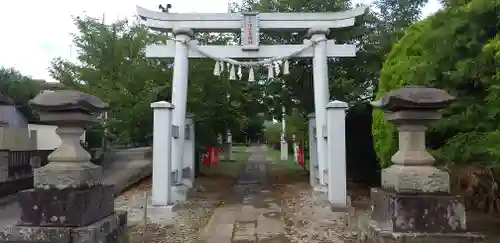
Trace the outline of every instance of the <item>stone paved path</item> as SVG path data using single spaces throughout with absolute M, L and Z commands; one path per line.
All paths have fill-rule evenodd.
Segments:
M 263 147 L 250 147 L 249 150 L 250 155 L 248 161 L 244 166 L 235 186 L 232 188 L 234 199 L 221 206 L 216 209 L 207 225 L 203 228 L 198 236 L 198 242 L 203 243 L 286 243 L 290 242 L 285 235 L 285 225 L 283 219 L 283 214 L 278 200 L 274 197 L 269 184 L 268 175 L 270 161 L 266 157 Z

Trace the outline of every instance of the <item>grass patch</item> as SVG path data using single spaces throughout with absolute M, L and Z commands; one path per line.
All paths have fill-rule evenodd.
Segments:
M 274 169 L 285 170 L 295 171 L 299 170 L 303 171 L 304 169 L 295 161 L 294 160 L 294 155 L 289 153 L 288 160 L 281 160 L 281 154 L 280 150 L 277 150 L 269 146 L 268 146 L 266 152 L 270 158 L 271 158 Z
M 247 161 L 249 156 L 247 151 L 248 147 L 242 146 L 233 146 L 232 149 L 232 157 L 230 161 L 227 157 L 226 159 L 226 153 L 222 153 L 220 154 L 220 158 L 221 162 L 245 162 Z
M 245 153 L 246 154 L 249 147 L 245 146 L 233 146 L 232 150 L 233 152 L 233 156 L 234 154 L 238 154 Z

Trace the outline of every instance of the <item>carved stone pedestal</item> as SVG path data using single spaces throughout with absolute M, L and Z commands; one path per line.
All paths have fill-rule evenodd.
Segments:
M 373 205 L 371 219 L 377 221 L 380 227 L 393 232 L 415 232 L 438 233 L 461 233 L 466 231 L 466 213 L 463 200 L 460 196 L 432 194 L 405 194 L 392 192 L 382 189 L 371 189 L 372 205 Z
M 127 242 L 126 236 L 127 212 L 116 212 L 102 219 L 84 227 L 50 227 L 28 226 L 12 226 L 8 228 L 2 233 L 0 235 L 0 242 L 19 243 L 95 243 L 99 242 L 106 243 L 120 243 Z
M 398 193 L 382 189 L 377 189 L 373 188 L 371 192 L 372 204 L 372 210 L 371 219 L 368 226 L 368 230 L 364 236 L 362 243 L 422 243 L 426 242 L 433 243 L 476 243 L 485 242 L 484 236 L 477 234 L 467 233 L 466 220 L 466 212 L 463 200 L 460 196 L 449 195 L 445 194 L 418 194 Z
M 114 185 L 98 185 L 88 188 L 84 188 L 46 189 L 31 189 L 19 193 L 18 198 L 22 213 L 18 225 L 27 226 L 46 226 L 69 227 L 79 227 L 88 225 L 105 217 L 111 215 L 114 211 Z
M 470 233 L 433 233 L 393 232 L 388 231 L 378 225 L 376 221 L 371 221 L 368 227 L 368 230 L 365 235 L 361 236 L 362 237 L 360 243 L 486 243 L 485 237 L 483 235 Z

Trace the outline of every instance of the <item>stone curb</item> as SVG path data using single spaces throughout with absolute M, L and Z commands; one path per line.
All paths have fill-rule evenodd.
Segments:
M 127 189 L 131 186 L 140 181 L 152 175 L 152 163 L 150 163 L 142 167 L 138 167 L 126 169 L 124 169 L 116 174 L 118 174 L 125 175 L 120 178 L 115 179 L 112 184 L 116 185 L 115 186 L 115 196 L 118 196 Z M 112 183 L 110 181 L 110 180 L 105 180 L 104 182 Z

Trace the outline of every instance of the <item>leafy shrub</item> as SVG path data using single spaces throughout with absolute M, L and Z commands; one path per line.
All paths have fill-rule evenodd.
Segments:
M 500 5 L 498 0 L 472 0 L 465 4 L 451 6 L 422 21 L 410 26 L 403 37 L 394 45 L 382 67 L 377 98 L 381 97 L 387 92 L 405 85 L 421 85 L 443 89 L 457 97 L 457 101 L 441 112 L 444 118 L 430 125 L 427 141 L 428 146 L 439 162 L 446 163 L 468 164 L 472 161 L 500 165 L 500 100 L 498 94 L 500 90 L 500 54 L 499 13 Z M 392 125 L 385 121 L 381 110 L 374 110 L 372 132 L 375 143 L 375 149 L 380 162 L 383 167 L 390 165 L 390 158 L 395 153 L 397 146 L 396 134 Z

